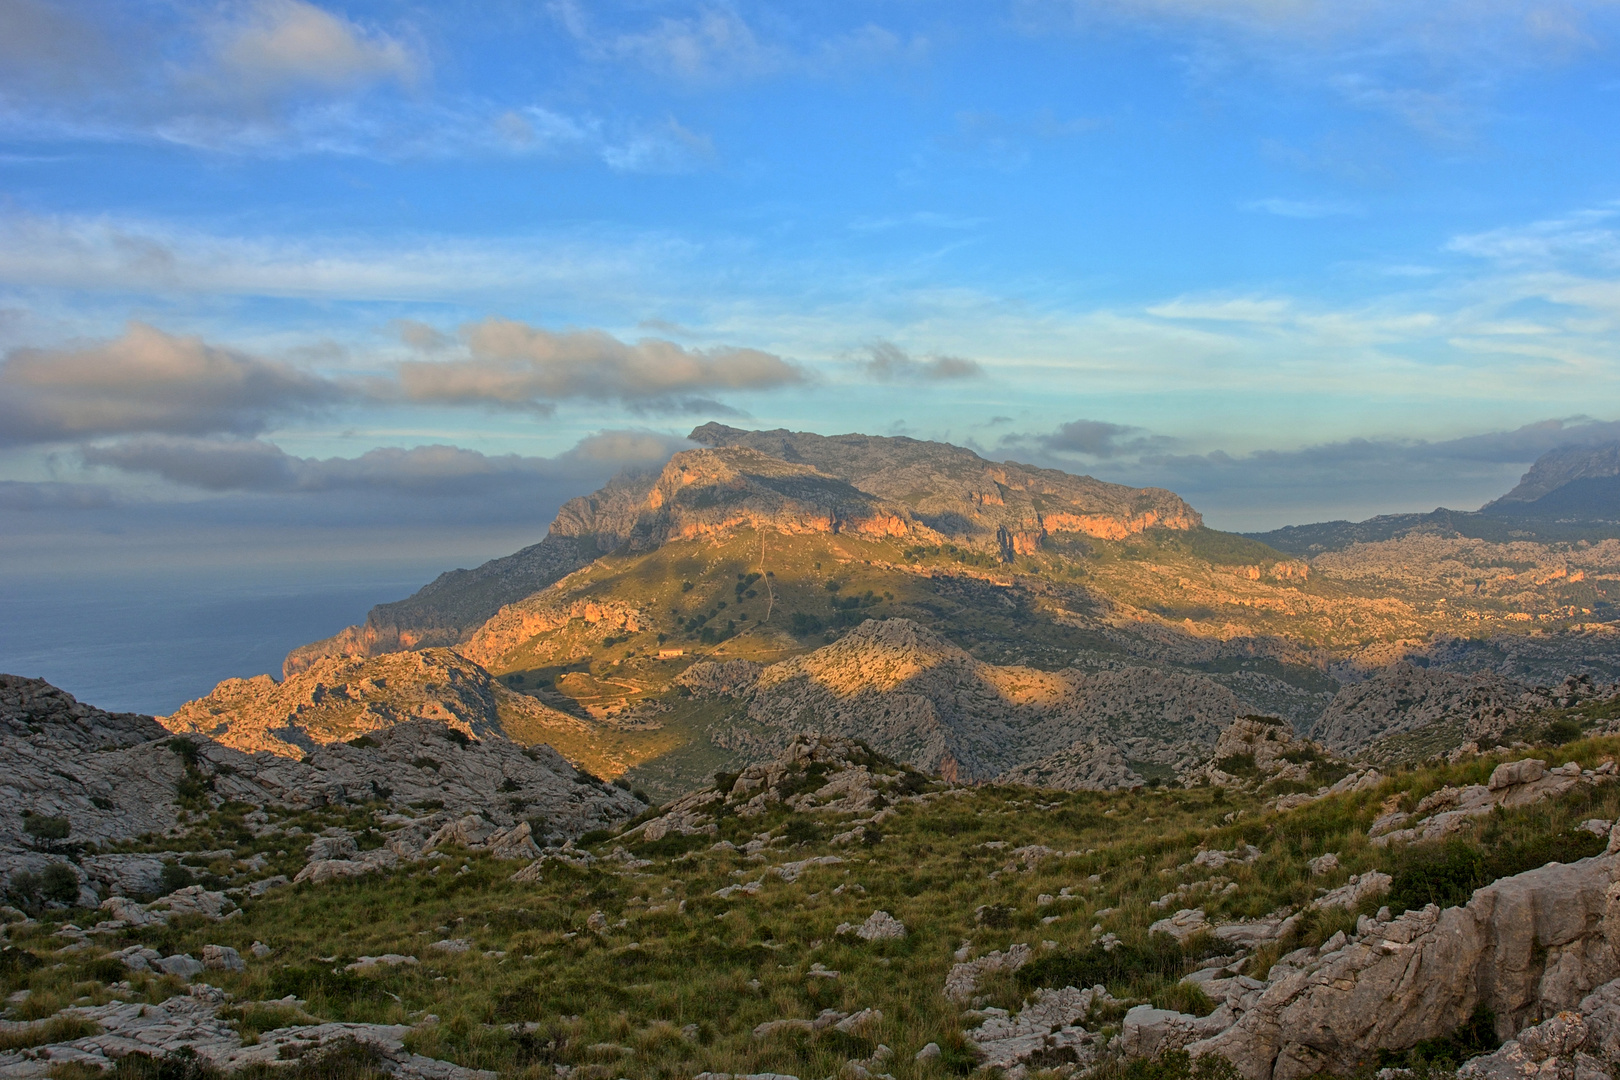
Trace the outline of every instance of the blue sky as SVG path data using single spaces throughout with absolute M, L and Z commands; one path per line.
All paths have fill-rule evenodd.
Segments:
M 1620 137 L 1620 4 L 1566 0 L 1318 3 L 1311 0 L 1046 0 L 812 3 L 173 3 L 0 1 L 0 531 L 10 569 L 110 557 L 96 537 L 143 558 L 275 533 L 279 551 L 363 550 L 402 523 L 430 545 L 461 529 L 496 554 L 622 466 L 659 461 L 695 423 L 913 435 L 1184 494 L 1218 527 L 1249 528 L 1445 505 L 1469 509 L 1502 492 L 1546 448 L 1620 436 Z

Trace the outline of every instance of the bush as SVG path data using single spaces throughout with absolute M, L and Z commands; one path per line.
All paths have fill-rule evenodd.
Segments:
M 796 844 L 817 843 L 824 837 L 824 830 L 818 823 L 802 815 L 795 815 L 787 821 L 782 834 L 791 843 Z
M 1543 731 L 1542 740 L 1550 745 L 1562 745 L 1580 738 L 1582 734 L 1581 725 L 1573 719 L 1565 718 L 1550 722 Z
M 1138 1058 L 1119 1063 L 1108 1063 L 1089 1074 L 1097 1080 L 1239 1080 L 1241 1075 L 1230 1061 L 1215 1054 L 1202 1055 L 1195 1059 L 1186 1050 L 1170 1050 L 1154 1058 Z
M 604 842 L 612 838 L 614 834 L 610 829 L 597 829 L 588 831 L 578 837 L 576 843 L 580 846 L 588 846 Z
M 1179 981 L 1152 995 L 1151 1002 L 1156 1008 L 1167 1009 L 1200 1017 L 1210 1015 L 1217 1006 L 1199 986 L 1183 981 Z
M 165 863 L 161 875 L 161 884 L 164 895 L 196 883 L 195 877 L 188 869 L 177 863 Z
M 826 626 L 820 618 L 803 612 L 795 612 L 790 616 L 789 625 L 790 631 L 796 636 L 810 636 L 822 632 Z
M 71 904 L 77 901 L 80 890 L 78 875 L 65 863 L 56 862 L 48 866 L 40 876 L 40 892 L 45 900 L 67 904 Z
M 347 741 L 348 746 L 359 748 L 375 748 L 380 745 L 377 741 L 366 735 L 361 735 Z
M 49 842 L 67 839 L 70 833 L 71 825 L 69 819 L 65 817 L 31 814 L 24 819 L 24 829 L 27 834 L 37 840 Z
M 199 757 L 199 749 L 196 743 L 187 737 L 177 736 L 167 741 L 167 747 L 181 758 L 187 769 L 194 769 L 198 767 Z

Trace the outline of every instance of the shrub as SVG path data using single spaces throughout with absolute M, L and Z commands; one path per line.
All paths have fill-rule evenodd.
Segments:
M 1155 1007 L 1201 1017 L 1206 1016 L 1213 1012 L 1217 1006 L 1199 986 L 1183 981 L 1178 981 L 1152 995 L 1151 1002 Z
M 1097 1080 L 1239 1080 L 1241 1075 L 1230 1061 L 1215 1054 L 1202 1055 L 1194 1059 L 1186 1050 L 1171 1050 L 1153 1058 L 1135 1058 L 1120 1063 L 1110 1062 L 1089 1074 Z
M 519 791 L 522 786 L 514 779 L 510 777 L 503 779 L 498 788 L 499 791 L 505 793 L 511 793 Z
M 410 765 L 419 769 L 438 771 L 441 764 L 434 759 L 424 756 L 420 756 L 411 760 Z
M 80 889 L 78 876 L 66 863 L 55 862 L 46 867 L 40 877 L 40 892 L 45 900 L 68 904 L 72 904 L 77 900 Z
M 578 837 L 576 843 L 581 846 L 587 846 L 601 843 L 612 838 L 613 832 L 607 829 L 597 829 L 588 831 Z
M 199 755 L 199 748 L 195 742 L 185 736 L 177 736 L 167 741 L 167 747 L 181 758 L 187 768 L 194 769 L 198 767 Z
M 380 745 L 377 741 L 366 735 L 361 735 L 347 741 L 348 746 L 359 748 L 375 748 Z
M 185 1047 L 159 1058 L 141 1053 L 132 1053 L 118 1059 L 112 1072 L 116 1080 L 217 1080 L 223 1075 L 220 1071 L 199 1057 L 191 1047 Z
M 165 863 L 161 875 L 162 892 L 166 894 L 195 883 L 195 877 L 187 868 L 177 863 Z
M 802 815 L 795 815 L 787 821 L 783 831 L 784 837 L 792 844 L 816 843 L 824 837 L 824 830 L 818 823 Z
M 823 621 L 817 617 L 803 612 L 795 612 L 790 616 L 789 625 L 790 631 L 797 636 L 810 636 L 822 632 L 825 628 Z
M 1543 731 L 1542 740 L 1550 745 L 1562 745 L 1580 738 L 1582 734 L 1581 726 L 1576 720 L 1564 718 L 1549 723 Z
M 472 740 L 467 733 L 453 727 L 446 726 L 442 731 L 442 736 L 448 741 L 456 744 L 464 749 L 468 747 Z
M 72 827 L 67 817 L 32 814 L 24 818 L 24 830 L 30 836 L 39 841 L 49 842 L 67 839 Z

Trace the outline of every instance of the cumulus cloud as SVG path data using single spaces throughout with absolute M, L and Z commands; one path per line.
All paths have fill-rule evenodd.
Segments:
M 210 68 L 198 79 L 219 95 L 245 95 L 261 99 L 313 90 L 330 94 L 358 91 L 380 82 L 414 83 L 421 73 L 424 62 L 413 50 L 396 38 L 378 30 L 369 29 L 302 0 L 259 0 L 232 10 L 228 18 L 208 27 L 213 47 Z
M 1176 442 L 1172 438 L 1149 434 L 1142 428 L 1102 421 L 1081 419 L 1062 424 L 1053 432 L 1040 435 L 1010 434 L 1001 438 L 999 445 L 1010 449 L 1024 448 L 1061 456 L 1082 456 L 1107 459 L 1165 449 Z
M 866 378 L 882 382 L 920 382 L 941 381 L 977 377 L 983 373 L 979 364 L 972 360 L 951 356 L 935 356 L 920 361 L 891 342 L 880 340 L 866 346 L 867 359 L 856 360 L 856 366 Z
M 353 458 L 307 458 L 291 455 L 269 441 L 150 436 L 82 448 L 81 457 L 87 466 L 158 476 L 177 485 L 214 492 L 302 493 L 359 490 L 437 497 L 474 498 L 502 492 L 518 498 L 532 484 L 562 481 L 593 483 L 622 468 L 660 465 L 687 443 L 681 439 L 640 431 L 607 431 L 591 436 L 554 458 L 486 454 L 452 445 L 376 448 Z
M 272 419 L 336 403 L 352 396 L 347 387 L 288 365 L 209 344 L 199 338 L 173 335 L 136 321 L 118 339 L 79 347 L 15 349 L 0 364 L 0 444 L 41 443 L 130 433 L 207 434 L 252 434 L 264 429 Z
M 715 402 L 694 397 L 717 390 L 761 390 L 801 384 L 808 378 L 802 369 L 770 353 L 746 348 L 689 349 L 664 339 L 644 338 L 629 344 L 599 330 L 553 332 L 514 320 L 490 318 L 460 328 L 466 354 L 456 359 L 407 361 L 398 366 L 398 388 L 407 400 L 425 403 L 480 405 L 547 412 L 559 401 L 573 399 L 620 402 L 648 411 L 691 411 L 714 408 Z

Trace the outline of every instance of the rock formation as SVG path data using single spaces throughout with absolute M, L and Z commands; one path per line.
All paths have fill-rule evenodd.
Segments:
M 250 753 L 264 751 L 298 759 L 323 745 L 362 738 L 411 720 L 431 720 L 475 739 L 498 734 L 527 744 L 586 730 L 583 721 L 509 690 L 476 663 L 451 650 L 438 648 L 370 657 L 324 657 L 279 684 L 267 676 L 222 681 L 209 696 L 190 702 L 160 722 L 173 732 L 205 736 L 227 746 Z
M 839 640 L 814 652 L 764 668 L 752 685 L 748 717 L 758 728 L 736 734 L 740 748 L 760 758 L 799 730 L 862 738 L 880 751 L 921 769 L 963 779 L 1037 777 L 1056 787 L 1132 786 L 1141 780 L 1123 764 L 1126 756 L 1172 764 L 1200 762 L 1240 707 L 1227 689 L 1199 675 L 1142 667 L 1090 673 L 1068 670 L 1053 672 L 983 663 L 912 620 L 869 620 Z
M 548 833 L 569 837 L 634 816 L 644 808 L 630 793 L 580 773 L 550 746 L 520 746 L 492 725 L 480 727 L 476 737 L 443 720 L 403 720 L 351 742 L 314 743 L 299 759 L 271 751 L 244 752 L 193 730 L 178 738 L 150 717 L 107 713 L 79 704 L 70 695 L 42 681 L 5 675 L 0 680 L 0 791 L 9 810 L 0 816 L 0 880 L 65 865 L 80 882 L 79 902 L 93 906 L 106 896 L 154 894 L 162 887 L 164 866 L 189 853 L 182 837 L 187 808 L 211 808 L 228 802 L 291 809 L 347 803 L 381 804 L 377 819 L 392 833 L 408 825 L 422 835 L 407 844 L 401 831 L 392 851 L 409 857 L 433 847 L 432 832 L 471 813 L 489 824 L 489 833 L 530 820 L 544 821 Z M 175 848 L 141 855 L 93 854 L 94 846 L 145 835 L 172 837 Z M 317 861 L 338 862 L 350 859 L 323 848 Z M 257 878 L 253 866 L 239 870 L 244 886 Z

